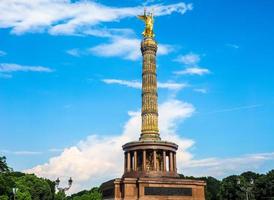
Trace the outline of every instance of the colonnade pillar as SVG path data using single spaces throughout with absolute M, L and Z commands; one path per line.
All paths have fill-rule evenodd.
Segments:
M 137 151 L 134 151 L 134 166 L 133 170 L 136 171 L 137 171 Z
M 174 161 L 173 159 L 174 165 L 174 171 L 177 172 L 177 168 L 176 159 L 176 153 L 174 153 Z
M 173 154 L 171 151 L 169 154 L 169 171 L 173 172 L 174 167 L 173 164 Z
M 166 151 L 164 149 L 163 154 L 163 170 L 166 171 Z
M 155 170 L 156 172 L 157 168 L 157 163 L 156 165 L 157 159 L 156 150 L 153 150 L 153 170 Z
M 146 171 L 146 150 L 143 150 L 143 171 Z
M 124 153 L 124 172 L 128 171 L 127 170 L 127 153 Z
M 130 152 L 127 152 L 127 170 L 128 172 L 131 171 L 131 159 Z

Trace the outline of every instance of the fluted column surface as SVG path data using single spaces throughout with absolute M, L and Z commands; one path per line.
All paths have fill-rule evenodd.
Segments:
M 142 123 L 141 136 L 140 140 L 160 140 L 159 134 L 158 123 L 158 104 L 157 85 L 156 62 L 157 44 L 154 39 L 150 38 L 144 38 L 141 44 L 141 49 L 143 57 L 142 78 Z

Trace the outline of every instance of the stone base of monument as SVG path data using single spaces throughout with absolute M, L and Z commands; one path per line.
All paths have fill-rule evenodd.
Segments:
M 121 178 L 111 180 L 102 184 L 101 189 L 103 196 L 103 200 L 165 200 L 205 200 L 205 194 L 204 189 L 205 183 L 204 181 L 184 179 L 178 178 L 147 178 L 144 177 L 140 178 Z

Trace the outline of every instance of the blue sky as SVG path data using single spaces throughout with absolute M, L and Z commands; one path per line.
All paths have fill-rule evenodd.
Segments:
M 42 3 L 24 2 L 21 8 L 18 0 L 0 2 L 0 9 L 4 17 L 0 18 L 0 153 L 7 156 L 9 164 L 16 170 L 24 170 L 48 163 L 50 158 L 59 158 L 68 150 L 89 140 L 85 138 L 95 135 L 106 138 L 118 137 L 134 117 L 128 115 L 129 111 L 138 111 L 141 106 L 140 88 L 141 62 L 139 47 L 143 25 L 135 16 L 142 11 L 144 2 L 139 0 L 129 1 L 60 1 L 47 0 Z M 153 5 L 156 17 L 155 32 L 159 47 L 157 62 L 159 89 L 159 104 L 182 102 L 173 107 L 187 103 L 182 109 L 192 108 L 178 118 L 171 116 L 172 120 L 176 125 L 172 128 L 177 137 L 190 141 L 185 150 L 192 159 L 183 158 L 192 165 L 204 167 L 203 162 L 233 162 L 238 159 L 242 163 L 237 163 L 230 169 L 223 169 L 222 173 L 213 174 L 214 168 L 208 173 L 220 177 L 232 173 L 240 173 L 239 169 L 263 172 L 274 168 L 274 125 L 273 121 L 274 115 L 274 65 L 273 54 L 274 38 L 273 15 L 274 1 L 249 1 L 243 0 L 232 3 L 226 0 L 192 1 L 177 1 L 149 1 L 146 5 L 150 10 Z M 247 160 L 251 155 L 263 157 L 247 166 Z M 104 139 L 98 139 L 98 143 L 103 144 Z M 134 134 L 138 137 L 138 126 Z M 188 174 L 197 173 L 190 170 Z

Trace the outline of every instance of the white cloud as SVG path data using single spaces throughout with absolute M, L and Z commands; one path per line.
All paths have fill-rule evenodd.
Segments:
M 242 155 L 237 157 L 227 158 L 209 158 L 198 160 L 190 160 L 185 162 L 182 167 L 185 174 L 197 176 L 213 176 L 218 178 L 222 178 L 229 175 L 235 174 L 239 174 L 245 171 L 258 171 L 264 165 L 269 162 L 274 162 L 274 151 L 269 153 L 260 153 L 256 154 Z
M 81 55 L 81 51 L 78 49 L 70 49 L 66 51 L 66 53 L 72 56 L 79 57 Z
M 52 148 L 47 151 L 52 152 L 60 152 L 64 151 L 64 149 L 56 148 Z
M 226 46 L 229 47 L 236 49 L 239 49 L 241 47 L 239 45 L 235 44 L 227 43 Z
M 14 154 L 17 155 L 38 155 L 42 154 L 42 152 L 34 151 L 15 151 Z
M 210 71 L 208 69 L 204 68 L 194 67 L 190 67 L 192 68 L 187 68 L 181 71 L 175 71 L 174 74 L 179 75 L 199 75 L 201 76 L 206 74 L 210 74 Z
M 142 83 L 139 81 L 135 80 L 131 81 L 116 79 L 103 79 L 102 81 L 107 84 L 117 84 L 122 85 L 133 88 L 140 89 L 142 88 Z M 176 90 L 180 90 L 186 87 L 188 87 L 188 84 L 182 83 L 167 82 L 163 83 L 162 82 L 158 82 L 158 88 L 165 89 Z
M 78 191 L 85 188 L 89 188 L 93 186 L 98 185 L 104 181 L 108 180 L 115 177 L 121 177 L 123 170 L 123 153 L 121 146 L 129 141 L 138 140 L 140 131 L 141 121 L 140 112 L 129 112 L 130 117 L 123 129 L 122 134 L 118 135 L 101 136 L 94 134 L 84 140 L 79 142 L 76 146 L 66 148 L 59 156 L 53 157 L 48 161 L 50 162 L 35 167 L 26 171 L 30 173 L 34 173 L 40 176 L 49 178 L 54 180 L 58 177 L 66 176 L 70 176 L 75 180 L 75 184 L 70 192 Z M 178 151 L 178 158 L 179 162 L 193 158 L 187 150 L 195 143 L 191 140 L 181 138 L 176 131 L 179 121 L 182 121 L 192 115 L 195 109 L 191 104 L 186 103 L 176 100 L 171 100 L 164 103 L 159 106 L 159 126 L 162 138 L 172 141 L 175 141 L 180 147 Z
M 6 54 L 6 52 L 0 50 L 0 57 L 7 55 Z
M 42 152 L 36 151 L 23 150 L 17 151 L 4 150 L 0 150 L 0 152 L 7 154 L 11 154 L 21 156 L 29 156 L 38 155 L 42 154 Z
M 83 31 L 84 34 L 86 35 L 99 37 L 108 38 L 119 37 L 123 37 L 128 38 L 133 37 L 135 36 L 135 32 L 131 29 L 127 28 L 102 28 L 104 29 L 98 28 L 94 28 L 92 29 L 88 29 Z
M 184 64 L 187 67 L 183 70 L 173 72 L 174 74 L 179 75 L 202 75 L 209 74 L 210 72 L 208 69 L 199 67 L 198 65 L 201 59 L 199 54 L 189 53 L 185 55 L 181 55 L 177 57 L 174 61 Z
M 206 94 L 207 93 L 207 89 L 203 88 L 198 88 L 194 89 L 194 91 L 199 93 Z
M 180 90 L 185 88 L 188 87 L 188 84 L 184 83 L 179 83 L 169 82 L 161 83 L 163 82 L 158 82 L 158 88 L 168 89 L 173 90 Z
M 130 81 L 115 79 L 103 79 L 102 81 L 107 84 L 117 84 L 122 85 L 133 88 L 140 89 L 142 88 L 142 83 L 139 81 L 135 81 L 137 80 Z
M 53 70 L 49 68 L 41 66 L 27 66 L 15 64 L 9 63 L 0 63 L 0 72 L 8 73 L 21 71 L 26 72 L 30 71 L 33 72 L 52 72 Z
M 7 79 L 13 78 L 12 77 L 12 75 L 10 74 L 6 74 L 0 73 L 0 78 Z
M 181 55 L 176 58 L 175 61 L 182 63 L 186 65 L 194 65 L 194 66 L 198 64 L 200 60 L 200 55 L 192 53 L 189 53 L 185 55 Z
M 239 106 L 228 108 L 217 110 L 206 113 L 204 114 L 212 114 L 219 113 L 230 112 L 242 110 L 246 110 L 258 108 L 264 106 L 263 104 L 255 104 L 253 105 L 249 105 Z
M 27 1 L 23 0 L 10 0 L 8 1 L 0 1 L 1 18 L 0 19 L 0 28 L 12 28 L 12 33 L 21 34 L 28 32 L 43 32 L 47 31 L 51 34 L 81 34 L 85 31 L 99 24 L 107 22 L 116 22 L 124 18 L 133 17 L 143 12 L 143 6 L 129 7 L 124 7 L 122 8 L 106 6 L 94 1 L 89 1 L 81 0 L 73 3 L 71 0 L 31 0 Z M 176 4 L 164 5 L 160 4 L 148 7 L 151 11 L 153 7 L 156 16 L 169 15 L 174 12 L 183 14 L 187 11 L 192 9 L 192 5 L 181 2 Z
M 122 38 L 113 38 L 111 42 L 112 43 L 103 44 L 90 48 L 90 52 L 96 55 L 106 57 L 121 57 L 125 59 L 132 60 L 136 60 L 141 56 L 139 47 L 140 45 L 140 40 L 136 39 Z
M 97 46 L 90 48 L 89 51 L 93 54 L 98 56 L 109 57 L 122 57 L 123 59 L 130 60 L 137 60 L 141 57 L 140 46 L 141 40 L 134 38 L 113 37 L 110 43 L 101 44 Z M 158 54 L 156 55 L 165 55 L 173 51 L 173 47 L 170 45 L 163 44 L 159 44 L 158 47 Z

